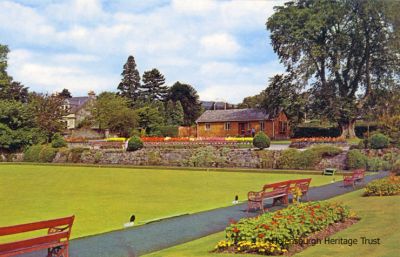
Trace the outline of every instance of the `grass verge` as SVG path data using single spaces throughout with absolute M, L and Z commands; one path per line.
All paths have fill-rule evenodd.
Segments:
M 340 201 L 351 207 L 362 218 L 359 222 L 348 228 L 335 234 L 330 238 L 337 239 L 358 239 L 358 244 L 349 245 L 331 244 L 322 244 L 310 247 L 294 256 L 308 257 L 319 256 L 325 257 L 332 256 L 339 256 L 356 257 L 360 256 L 369 257 L 385 257 L 398 256 L 400 249 L 399 241 L 400 239 L 400 233 L 398 229 L 400 226 L 400 217 L 398 214 L 400 211 L 400 196 L 378 197 L 362 197 L 363 190 L 359 190 L 348 194 L 331 199 L 330 201 Z M 214 247 L 218 241 L 224 238 L 225 234 L 223 231 L 197 240 L 146 255 L 146 257 L 221 257 L 248 257 L 256 255 L 231 254 L 223 254 L 209 253 Z M 380 244 L 362 244 L 362 237 L 370 239 L 379 239 Z

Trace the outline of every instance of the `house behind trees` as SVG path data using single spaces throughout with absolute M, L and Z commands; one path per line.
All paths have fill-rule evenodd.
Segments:
M 239 136 L 251 136 L 253 128 L 255 133 L 262 131 L 268 135 L 272 139 L 288 139 L 290 134 L 290 129 L 287 116 L 282 110 L 275 116 L 272 115 L 260 109 L 248 109 L 211 110 L 206 111 L 196 120 L 197 128 L 197 137 L 216 137 Z

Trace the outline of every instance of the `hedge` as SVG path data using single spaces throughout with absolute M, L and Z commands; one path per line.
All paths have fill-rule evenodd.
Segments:
M 310 137 L 337 137 L 341 135 L 341 133 L 340 128 L 336 127 L 326 127 L 312 126 L 308 127 L 302 126 L 300 126 L 293 129 L 293 137 L 295 138 Z M 355 127 L 355 132 L 356 136 L 360 138 L 364 138 L 364 136 L 367 132 L 368 130 L 368 126 L 364 125 L 360 125 Z M 374 125 L 369 127 L 370 133 L 377 130 L 378 126 Z

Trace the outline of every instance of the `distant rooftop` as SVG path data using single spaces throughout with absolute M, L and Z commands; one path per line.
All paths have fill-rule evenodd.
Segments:
M 195 122 L 218 122 L 239 121 L 248 121 L 267 120 L 272 119 L 271 115 L 260 109 L 254 109 L 248 108 L 250 109 L 240 109 L 218 110 L 208 110 L 203 113 Z

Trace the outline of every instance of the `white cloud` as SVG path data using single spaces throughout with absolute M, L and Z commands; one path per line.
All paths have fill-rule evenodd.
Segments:
M 240 45 L 236 41 L 231 35 L 224 33 L 218 33 L 220 34 L 215 34 L 204 36 L 200 41 L 201 46 L 201 50 L 200 54 L 203 55 L 217 57 L 234 57 L 240 49 Z
M 210 0 L 193 1 L 181 0 L 173 0 L 172 3 L 173 9 L 180 13 L 184 13 L 186 15 L 197 15 L 202 14 L 204 15 L 217 8 L 218 6 L 216 1 Z
M 77 95 L 84 94 L 90 90 L 98 92 L 109 89 L 109 87 L 118 83 L 118 76 L 107 74 L 98 74 L 87 69 L 81 67 L 79 63 L 95 62 L 99 59 L 94 56 L 87 55 L 65 54 L 51 56 L 45 64 L 39 61 L 43 60 L 44 54 L 33 53 L 25 49 L 17 49 L 10 53 L 9 67 L 9 71 L 13 76 L 15 80 L 20 81 L 25 85 L 36 91 L 52 93 L 67 88 L 71 91 L 73 95 Z
M 29 0 L 23 0 L 28 5 L 7 1 L 0 1 L 0 38 L 5 39 L 2 44 L 10 45 L 9 72 L 15 79 L 36 90 L 51 91 L 66 87 L 70 89 L 74 95 L 85 94 L 89 89 L 104 90 L 115 90 L 120 78 L 121 69 L 128 55 L 134 55 L 140 72 L 156 67 L 163 73 L 170 84 L 178 80 L 186 82 L 196 87 L 202 97 L 211 99 L 222 95 L 232 102 L 239 102 L 244 97 L 258 92 L 265 87 L 269 74 L 283 70 L 272 61 L 277 58 L 269 54 L 265 23 L 272 11 L 272 6 L 284 1 L 215 1 L 201 0 L 197 1 L 179 0 L 168 2 L 164 0 L 154 0 L 141 2 L 86 0 L 52 1 L 47 0 L 42 4 Z

